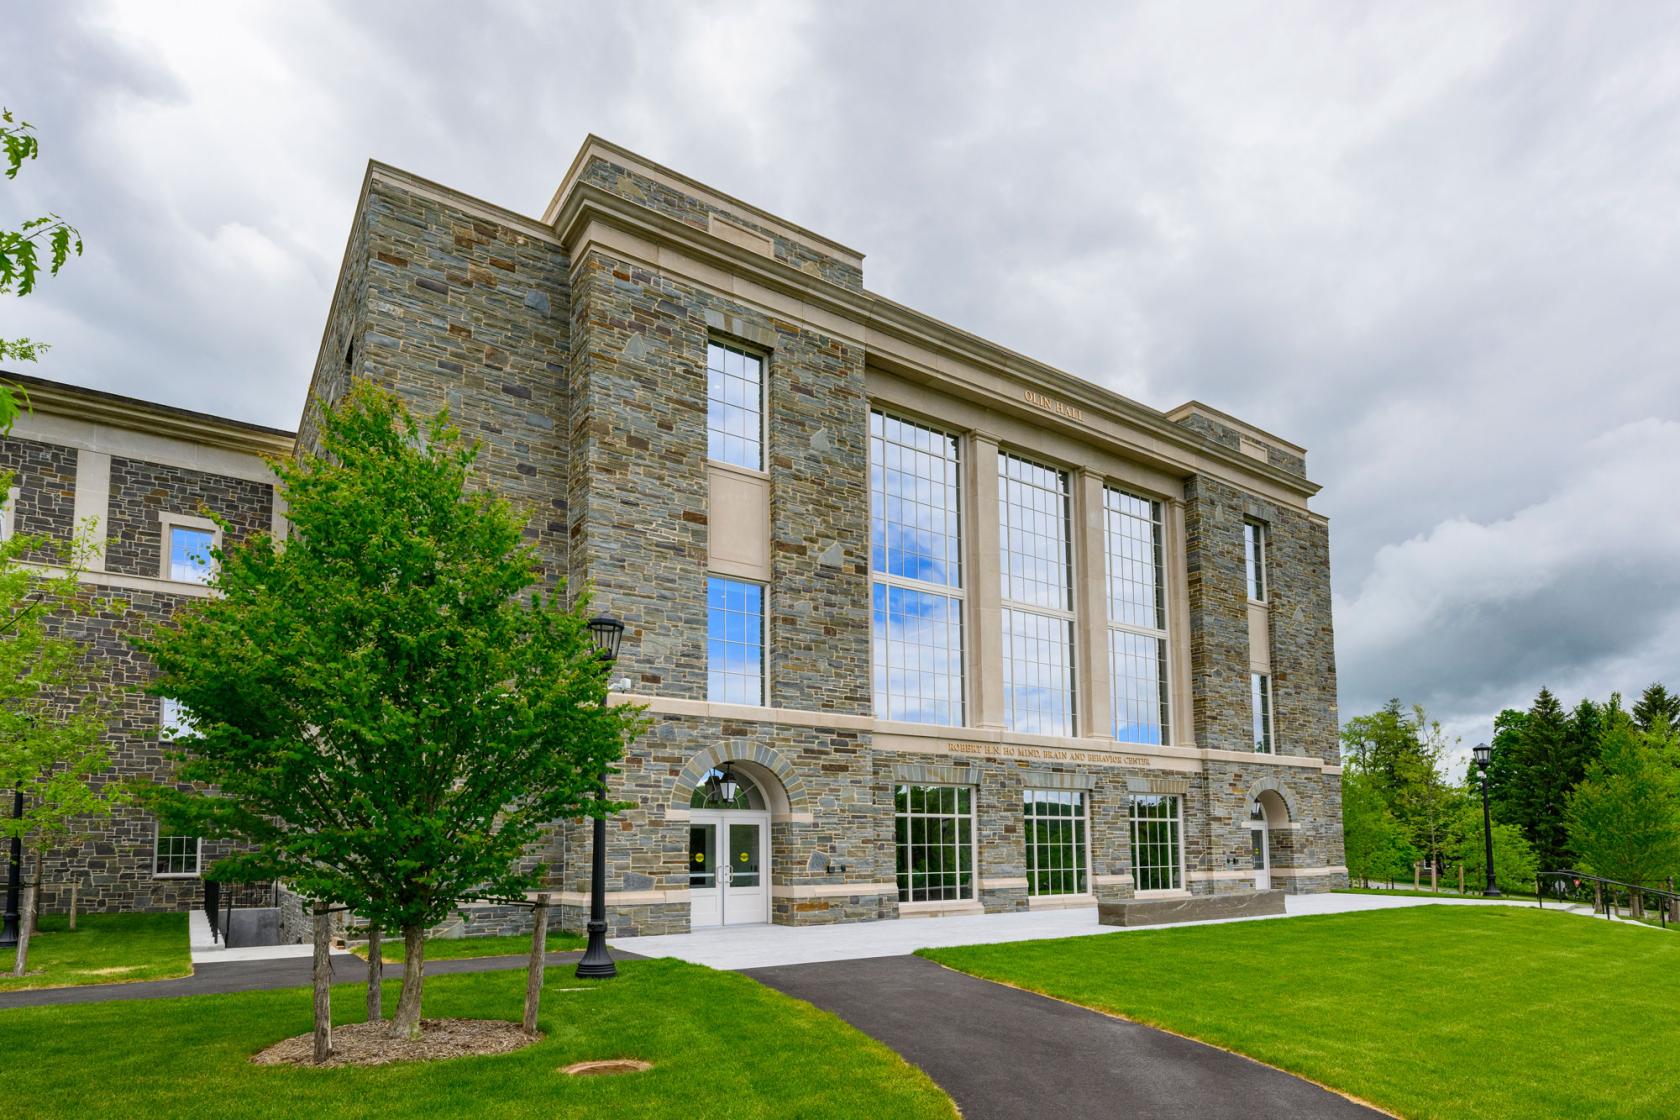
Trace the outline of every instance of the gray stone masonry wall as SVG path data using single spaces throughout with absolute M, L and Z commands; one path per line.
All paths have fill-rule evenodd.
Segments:
M 566 573 L 567 366 L 569 289 L 567 256 L 557 243 L 406 190 L 391 181 L 374 181 L 365 212 L 366 280 L 356 372 L 396 389 L 416 413 L 425 417 L 446 406 L 455 425 L 482 445 L 473 478 L 529 515 L 528 537 L 539 552 L 545 585 Z
M 112 457 L 110 471 L 110 500 L 106 522 L 107 538 L 104 567 L 112 573 L 158 577 L 163 547 L 159 513 L 220 517 L 230 524 L 222 545 L 227 546 L 272 529 L 273 485 L 123 457 Z
M 87 643 L 98 674 L 96 686 L 113 708 L 107 737 L 112 765 L 108 780 L 148 779 L 167 780 L 173 768 L 158 737 L 161 715 L 160 700 L 136 691 L 154 677 L 150 660 L 131 646 L 128 637 L 169 620 L 184 598 L 164 592 L 123 590 L 100 595 L 118 604 L 91 615 L 64 619 L 59 630 Z M 197 878 L 158 878 L 153 875 L 155 817 L 138 807 L 122 807 L 107 817 L 85 822 L 72 843 L 49 857 L 44 874 L 43 908 L 50 913 L 67 909 L 71 882 L 80 884 L 79 906 L 87 912 L 179 910 L 197 906 L 202 899 L 202 881 Z M 230 851 L 222 842 L 204 842 L 202 866 L 207 868 Z
M 16 528 L 17 533 L 45 537 L 61 543 L 70 540 L 75 530 L 73 510 L 77 457 L 76 449 L 0 434 L 0 503 L 7 500 L 7 488 L 16 487 L 20 490 L 15 510 L 8 504 L 4 515 Z M 24 559 L 52 562 L 61 559 L 50 549 L 31 549 Z M 4 481 L 7 474 L 12 476 L 9 485 Z
M 1199 747 L 1241 751 L 1251 749 L 1251 704 L 1243 521 L 1250 518 L 1264 523 L 1268 531 L 1268 594 L 1276 753 L 1313 756 L 1332 763 L 1339 759 L 1327 527 L 1314 517 L 1257 498 L 1204 476 L 1195 476 L 1185 486 L 1194 710 Z
M 353 216 L 345 253 L 312 377 L 309 392 L 299 421 L 298 448 L 304 452 L 319 452 L 319 413 L 321 408 L 339 402 L 347 389 L 353 365 L 360 363 L 361 335 L 367 300 L 367 277 L 369 258 L 367 245 L 368 213 L 366 207 L 359 207 Z
M 598 156 L 588 160 L 577 181 L 592 185 L 703 230 L 708 229 L 711 213 L 771 239 L 775 258 L 793 267 L 834 284 L 856 291 L 862 290 L 862 269 L 829 254 L 789 239 L 738 211 L 723 209 Z
M 1241 433 L 1236 429 L 1200 414 L 1190 414 L 1176 421 L 1179 425 L 1195 432 L 1224 447 L 1237 451 L 1241 450 Z M 1274 467 L 1305 478 L 1306 473 L 1304 457 L 1261 438 L 1266 447 L 1268 464 Z
M 628 628 L 620 663 L 642 691 L 703 700 L 706 687 L 706 566 L 707 562 L 706 345 L 717 334 L 757 346 L 766 352 L 767 464 L 771 478 L 770 690 L 773 704 L 809 710 L 863 713 L 870 711 L 867 449 L 867 410 L 861 350 L 636 265 L 593 252 L 579 264 L 574 306 L 572 513 L 573 574 L 594 587 L 598 605 L 624 619 Z
M 1205 815 L 1199 822 L 1204 829 L 1202 870 L 1246 872 L 1241 880 L 1220 880 L 1214 884 L 1216 890 L 1247 890 L 1252 886 L 1252 838 L 1248 825 L 1251 804 L 1261 791 L 1277 792 L 1287 806 L 1291 827 L 1270 829 L 1270 839 L 1274 886 L 1294 892 L 1310 889 L 1312 880 L 1295 881 L 1291 870 L 1340 866 L 1343 861 L 1341 826 L 1341 776 L 1259 763 L 1247 766 L 1209 761 L 1205 775 Z

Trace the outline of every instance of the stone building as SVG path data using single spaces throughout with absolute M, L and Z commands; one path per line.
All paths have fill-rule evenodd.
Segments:
M 628 626 L 618 667 L 656 722 L 611 781 L 614 798 L 636 803 L 610 829 L 607 894 L 614 933 L 654 933 L 741 922 L 815 923 L 1091 904 L 1095 900 L 1277 888 L 1312 892 L 1344 883 L 1327 522 L 1312 511 L 1303 449 L 1195 401 L 1160 413 L 867 291 L 858 252 L 592 136 L 539 220 L 375 163 L 363 183 L 310 392 L 311 403 L 337 401 L 351 376 L 372 377 L 484 440 L 484 482 L 527 506 L 549 579 L 563 577 Z M 580 927 L 590 871 L 585 827 L 559 829 L 548 853 L 571 925 Z M 314 439 L 308 407 L 299 438 Z
M 256 532 L 285 533 L 267 457 L 290 455 L 296 443 L 294 434 L 7 372 L 5 380 L 24 386 L 31 408 L 0 441 L 0 474 L 11 478 L 0 520 L 0 539 L 22 532 L 54 543 L 26 559 L 50 565 L 62 557 L 61 547 L 79 534 L 90 548 L 83 581 L 88 593 L 108 601 L 109 608 L 69 621 L 69 630 L 93 649 L 113 710 L 109 736 L 114 778 L 165 778 L 171 769 L 163 756 L 175 717 L 164 702 L 136 691 L 151 677 L 149 662 L 128 643 L 136 633 L 171 616 L 181 604 L 206 594 L 211 549 L 223 541 L 216 517 L 227 523 L 230 543 Z M 153 816 L 130 806 L 85 828 L 75 844 L 52 855 L 44 869 L 42 908 L 64 910 L 71 883 L 79 887 L 81 907 L 93 910 L 178 910 L 201 898 L 201 871 L 221 854 L 215 844 L 160 832 Z
M 609 827 L 607 895 L 614 934 L 665 933 L 707 924 L 831 922 L 1089 905 L 1096 901 L 1280 889 L 1317 892 L 1344 883 L 1327 522 L 1313 511 L 1303 449 L 1195 401 L 1161 413 L 867 291 L 861 253 L 591 136 L 541 218 L 524 216 L 380 164 L 370 165 L 357 206 L 297 439 L 313 447 L 315 406 L 339 400 L 352 376 L 374 379 L 483 440 L 480 480 L 526 508 L 547 581 L 592 588 L 595 606 L 627 624 L 618 669 L 654 721 L 611 780 L 612 797 L 635 804 Z M 257 488 L 227 495 L 202 482 L 194 492 L 277 520 L 253 453 L 285 442 L 286 435 L 194 417 L 220 434 L 214 463 L 196 469 Z M 545 852 L 568 926 L 581 929 L 589 884 L 588 829 L 559 826 Z M 22 428 L 57 499 L 81 471 L 107 478 L 113 526 L 133 467 L 82 465 L 80 445 Z M 148 594 L 193 594 L 158 577 L 155 534 L 119 552 Z M 175 511 L 185 482 L 158 480 L 145 493 Z M 130 888 L 134 904 L 167 904 L 155 882 Z M 129 457 L 182 470 L 184 452 Z M 136 405 L 138 430 L 171 411 Z

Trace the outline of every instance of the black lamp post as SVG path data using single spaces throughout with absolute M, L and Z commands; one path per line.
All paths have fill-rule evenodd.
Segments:
M 0 932 L 0 948 L 15 948 L 19 942 L 20 900 L 20 888 L 22 857 L 22 846 L 21 835 L 16 835 L 11 838 L 8 877 L 5 906 Z M 23 814 L 24 798 L 22 790 L 17 789 L 14 796 L 13 819 L 20 820 Z
M 587 924 L 588 941 L 585 953 L 574 974 L 580 978 L 611 978 L 616 976 L 616 966 L 606 946 L 607 926 L 604 901 L 606 836 L 604 815 L 598 812 L 593 819 L 593 839 L 590 919 Z M 590 620 L 588 626 L 599 656 L 609 665 L 616 660 L 625 625 L 613 617 L 600 616 Z M 596 795 L 598 801 L 605 800 L 606 775 L 603 770 Z
M 1484 814 L 1484 835 L 1486 876 L 1485 897 L 1500 897 L 1501 893 L 1496 883 L 1489 803 L 1490 769 L 1493 750 L 1488 744 L 1482 743 L 1473 748 L 1474 763 L 1481 773 L 1481 789 Z

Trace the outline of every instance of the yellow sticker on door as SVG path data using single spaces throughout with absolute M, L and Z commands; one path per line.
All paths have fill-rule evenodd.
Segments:
M 749 859 L 749 853 L 746 852 L 742 852 L 739 857 L 740 862 L 747 862 Z

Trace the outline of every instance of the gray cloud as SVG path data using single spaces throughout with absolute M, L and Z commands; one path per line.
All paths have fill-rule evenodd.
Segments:
M 1680 616 L 1671 611 L 1680 543 L 1660 519 L 1676 488 L 1680 337 L 1668 324 L 1680 297 L 1680 12 L 1659 6 L 1467 5 L 1403 8 L 966 4 L 498 5 L 474 11 L 433 3 L 216 5 L 21 4 L 10 29 L 35 47 L 10 69 L 5 98 L 41 126 L 47 155 L 0 193 L 7 214 L 53 207 L 82 224 L 89 255 L 29 300 L 7 304 L 3 330 L 57 343 L 39 374 L 286 426 L 296 421 L 365 160 L 374 156 L 531 214 L 541 210 L 589 130 L 865 250 L 870 287 L 1161 408 L 1197 396 L 1306 445 L 1333 525 L 1343 712 L 1365 711 L 1392 694 L 1423 702 L 1465 736 L 1485 735 L 1490 714 L 1549 682 L 1567 696 L 1634 690 L 1660 675 L 1680 684 Z

